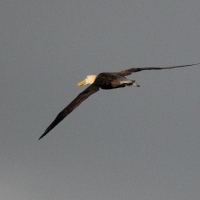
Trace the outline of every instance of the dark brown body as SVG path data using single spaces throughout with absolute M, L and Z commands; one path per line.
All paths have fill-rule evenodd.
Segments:
M 126 85 L 130 85 L 136 81 L 132 80 L 128 80 L 126 77 L 116 74 L 118 73 L 100 73 L 95 80 L 93 84 L 97 86 L 102 89 L 114 89 L 122 87 L 125 87 Z M 120 83 L 124 81 L 127 81 L 127 83 Z

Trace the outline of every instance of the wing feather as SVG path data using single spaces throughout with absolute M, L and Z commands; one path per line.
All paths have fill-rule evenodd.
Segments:
M 192 66 L 197 65 L 199 65 L 200 63 L 196 63 L 198 64 L 183 65 L 177 66 L 161 67 L 151 67 L 137 68 L 133 68 L 118 72 L 117 73 L 118 75 L 125 76 L 129 75 L 133 73 L 138 72 L 145 70 L 155 70 L 170 69 L 184 67 Z
M 91 85 L 87 88 L 76 97 L 72 102 L 59 113 L 55 119 L 49 126 L 45 131 L 40 137 L 39 140 L 43 137 L 50 131 L 59 123 L 68 115 L 77 107 L 85 100 L 91 95 L 99 90 L 99 87 L 98 87 L 94 85 Z

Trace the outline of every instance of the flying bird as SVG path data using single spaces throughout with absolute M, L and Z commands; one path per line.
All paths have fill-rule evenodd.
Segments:
M 114 89 L 123 87 L 127 86 L 131 86 L 140 87 L 138 83 L 135 82 L 135 80 L 130 80 L 125 77 L 126 76 L 133 74 L 131 73 L 139 72 L 145 70 L 156 70 L 169 69 L 185 67 L 197 65 L 199 65 L 200 63 L 196 63 L 198 64 L 183 65 L 179 66 L 161 67 L 151 67 L 137 68 L 133 68 L 118 72 L 105 72 L 101 73 L 98 75 L 89 75 L 82 81 L 77 84 L 78 86 L 87 85 L 91 85 L 88 87 L 82 92 L 66 107 L 59 113 L 55 119 L 48 127 L 45 131 L 40 137 L 39 140 L 43 137 L 50 131 L 68 115 L 85 100 L 91 95 L 96 92 L 100 89 Z

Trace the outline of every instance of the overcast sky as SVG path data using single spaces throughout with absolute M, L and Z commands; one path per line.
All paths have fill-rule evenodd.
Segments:
M 129 78 L 134 79 L 140 84 L 140 88 L 130 87 L 107 91 L 101 90 L 90 97 L 75 110 L 47 135 L 38 142 L 40 136 L 61 110 L 75 98 L 85 87 L 77 87 L 77 83 L 83 79 L 89 74 L 97 74 L 104 71 L 118 71 L 134 67 L 147 67 L 154 66 L 161 67 L 196 63 L 200 62 L 200 0 L 185 1 L 181 0 L 120 0 L 101 1 L 95 0 L 43 0 L 39 1 L 27 0 L 2 0 L 0 3 L 1 43 L 1 59 L 0 88 L 1 92 L 0 139 L 0 199 L 11 200 L 67 200 L 193 200 L 200 199 L 200 66 L 158 71 L 145 71 L 133 74 Z

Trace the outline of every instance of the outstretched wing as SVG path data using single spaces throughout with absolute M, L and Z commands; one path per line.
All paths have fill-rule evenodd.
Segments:
M 183 65 L 177 66 L 161 67 L 151 67 L 137 68 L 133 68 L 118 72 L 117 73 L 118 75 L 125 76 L 129 75 L 133 73 L 145 70 L 155 70 L 170 69 L 184 67 L 192 66 L 197 65 L 199 65 L 200 63 L 196 63 L 198 64 Z
M 76 97 L 70 104 L 59 113 L 55 119 L 49 126 L 41 136 L 39 139 L 39 140 L 43 137 L 50 131 L 59 123 L 69 114 L 77 107 L 86 99 L 91 95 L 99 90 L 99 87 L 98 87 L 94 85 L 91 85 L 87 88 Z

